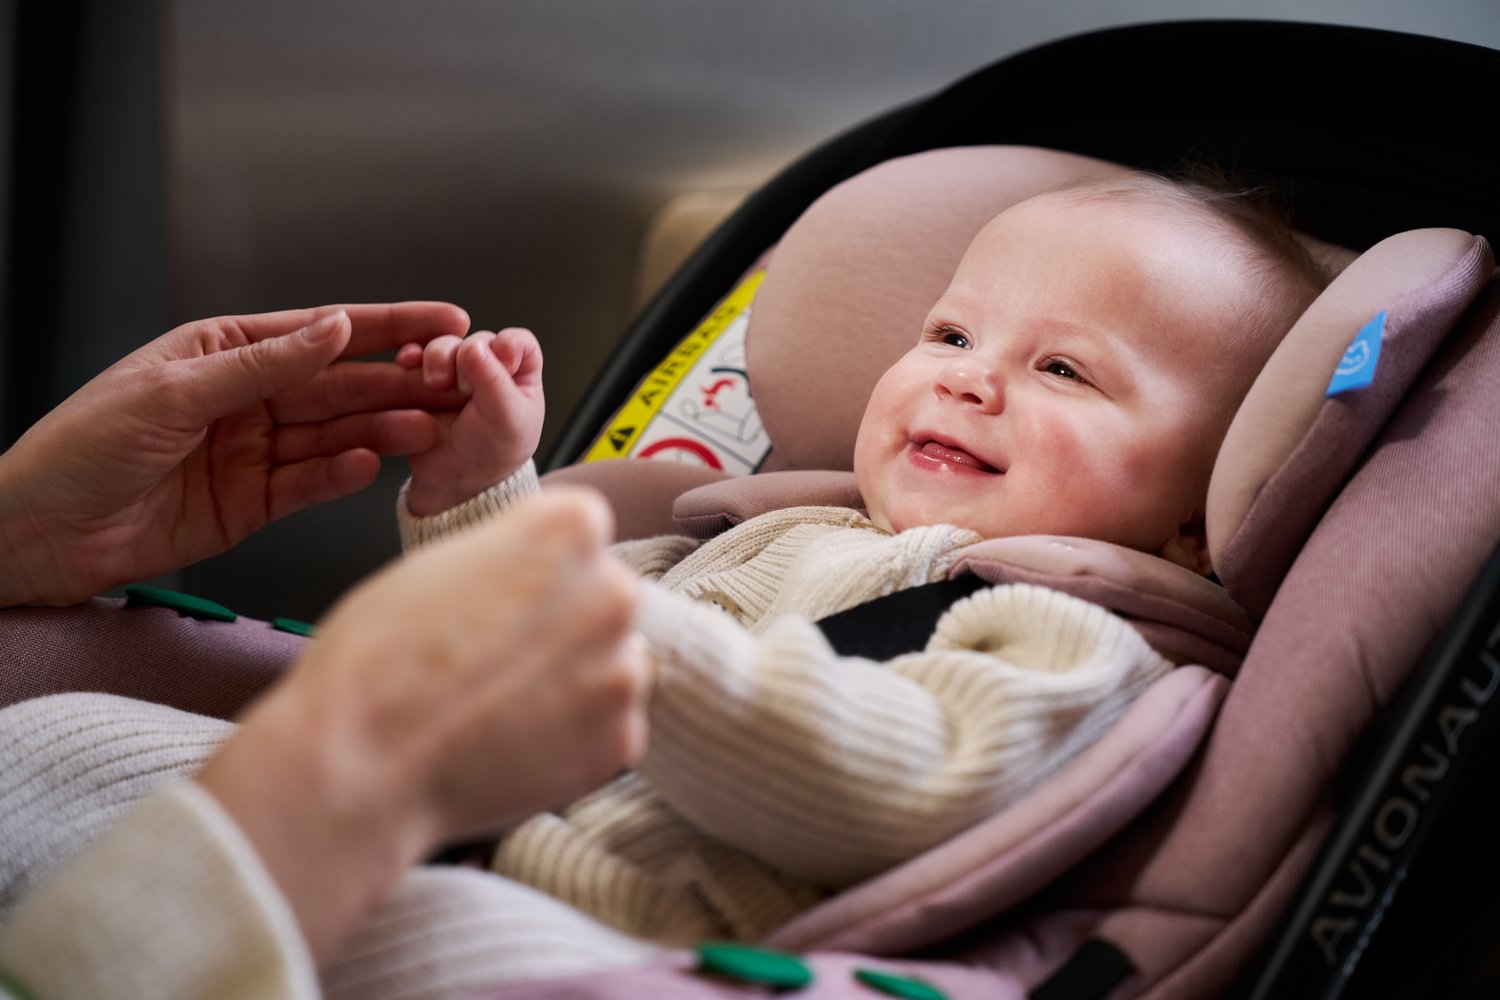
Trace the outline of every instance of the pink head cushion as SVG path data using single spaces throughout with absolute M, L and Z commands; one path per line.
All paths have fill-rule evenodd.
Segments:
M 1264 615 L 1283 577 L 1320 518 L 1441 343 L 1490 278 L 1495 260 L 1485 239 L 1454 229 L 1423 229 L 1396 234 L 1371 247 L 1338 276 L 1304 314 L 1265 365 L 1227 433 L 1210 484 L 1207 512 L 1208 541 L 1214 567 L 1234 599 L 1257 619 Z M 1383 333 L 1373 384 L 1357 391 L 1328 396 L 1327 388 L 1357 332 L 1383 311 Z

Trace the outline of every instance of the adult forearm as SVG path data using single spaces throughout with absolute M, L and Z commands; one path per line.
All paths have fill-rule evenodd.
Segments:
M 39 522 L 24 498 L 24 473 L 13 449 L 0 455 L 0 545 L 5 571 L 0 574 L 0 608 L 32 604 L 69 604 L 89 595 L 74 596 L 51 568 L 57 565 L 56 541 Z
M 399 774 L 382 781 L 376 773 L 378 756 L 356 738 L 349 738 L 345 723 L 298 700 L 274 695 L 248 715 L 245 726 L 197 776 L 197 782 L 214 797 L 250 841 L 293 912 L 315 961 L 323 960 L 389 890 L 403 870 L 422 856 L 434 839 L 399 788 Z

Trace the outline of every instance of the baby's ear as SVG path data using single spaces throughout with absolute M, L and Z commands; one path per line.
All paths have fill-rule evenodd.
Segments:
M 1166 541 L 1157 553 L 1162 558 L 1207 577 L 1213 574 L 1206 538 L 1205 518 L 1200 511 L 1181 526 L 1177 534 Z

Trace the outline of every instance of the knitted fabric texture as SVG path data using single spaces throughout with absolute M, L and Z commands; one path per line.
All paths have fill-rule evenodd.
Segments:
M 320 970 L 320 989 L 294 917 L 253 850 L 213 798 L 184 776 L 198 770 L 233 729 L 228 723 L 130 699 L 94 694 L 66 694 L 27 701 L 0 710 L 0 840 L 8 847 L 2 894 L 11 904 L 0 928 L 0 967 L 33 997 L 190 998 L 328 998 L 332 1000 L 465 1000 L 511 982 L 642 963 L 660 951 L 519 884 L 479 871 L 448 868 L 413 868 Z M 0 997 L 12 997 L 0 978 Z
M 495 871 L 547 893 L 635 937 L 682 946 L 709 936 L 756 940 L 828 895 L 884 871 L 1006 807 L 1095 739 L 1143 689 L 1171 667 L 1122 621 L 1098 607 L 1054 591 L 1022 585 L 986 589 L 955 605 L 941 620 L 927 648 L 883 664 L 835 655 L 812 621 L 903 588 L 946 578 L 958 552 L 978 539 L 972 532 L 940 524 L 889 535 L 849 508 L 799 508 L 764 514 L 702 544 L 673 536 L 618 545 L 615 553 L 659 584 L 647 587 L 637 624 L 659 661 L 648 754 L 636 770 L 557 813 L 533 818 L 505 836 L 493 860 Z M 476 509 L 499 509 L 525 492 L 511 481 Z
M 166 997 L 318 997 L 312 965 L 294 918 L 247 841 L 210 795 L 191 782 L 173 779 L 196 767 L 231 730 L 227 723 L 108 695 L 80 694 L 34 699 L 1 711 L 0 842 L 6 843 L 6 920 L 0 936 L 0 965 L 37 997 L 161 998 Z
M 403 484 L 398 497 L 397 514 L 403 549 L 410 549 L 488 520 L 519 499 L 537 492 L 539 484 L 534 462 L 529 461 L 501 483 L 463 503 L 431 516 L 420 517 L 411 513 L 407 504 L 410 480 Z

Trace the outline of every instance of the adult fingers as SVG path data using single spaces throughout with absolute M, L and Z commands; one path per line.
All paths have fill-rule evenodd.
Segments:
M 321 315 L 334 311 L 342 311 L 348 316 L 352 327 L 351 337 L 341 356 L 354 357 L 398 348 L 407 341 L 424 343 L 441 336 L 461 336 L 468 329 L 469 317 L 463 309 L 449 303 L 425 301 L 410 301 L 396 303 L 350 304 L 224 318 L 218 322 L 231 325 L 251 342 L 279 336 L 313 322 Z
M 578 554 L 593 554 L 612 542 L 615 527 L 613 512 L 601 494 L 589 488 L 568 486 L 551 488 L 519 504 L 508 517 L 495 523 L 503 524 L 505 520 L 525 519 L 521 522 L 543 536 L 559 539 L 566 550 Z
M 275 520 L 315 504 L 346 497 L 369 486 L 379 473 L 379 457 L 369 450 L 355 449 L 331 457 L 315 458 L 276 468 L 270 474 L 267 489 L 267 520 Z
M 438 807 L 450 817 L 446 824 L 455 829 L 481 829 L 539 809 L 550 808 L 595 788 L 640 760 L 649 741 L 641 655 L 625 641 L 594 644 L 549 664 L 554 668 L 525 689 L 499 682 L 474 694 L 472 718 L 480 723 L 490 747 L 468 758 L 479 757 L 478 782 L 469 796 L 457 795 Z M 497 787 L 493 760 L 523 761 L 530 754 L 535 762 L 521 775 L 511 771 L 509 787 Z M 450 793 L 459 790 L 451 779 L 438 790 Z M 450 779 L 457 768 L 451 765 L 445 772 Z
M 628 641 L 634 578 L 627 570 L 614 579 L 602 563 L 591 560 L 581 580 L 564 573 L 556 582 L 575 591 L 591 583 L 588 622 L 557 607 L 561 595 L 554 591 L 531 595 L 531 602 L 516 622 L 486 620 L 489 637 L 468 644 L 505 651 L 502 660 L 476 675 L 480 683 L 466 691 L 453 740 L 441 755 L 443 781 L 432 786 L 432 805 L 449 830 L 480 829 L 567 800 L 614 776 L 640 757 L 646 742 L 645 696 L 647 669 L 641 650 Z M 496 758 L 517 764 L 497 785 L 493 762 Z M 432 732 L 435 717 L 456 718 L 430 712 L 426 727 Z
M 316 422 L 276 426 L 271 439 L 271 462 L 277 465 L 290 464 L 317 457 L 329 457 L 354 449 L 364 448 L 385 456 L 416 454 L 430 449 L 437 441 L 438 432 L 436 419 L 432 414 L 419 410 L 397 410 L 355 415 Z
M 350 321 L 341 310 L 321 315 L 295 333 L 250 342 L 179 360 L 168 369 L 175 392 L 171 398 L 185 403 L 188 412 L 183 414 L 191 423 L 208 422 L 308 382 L 331 362 L 349 338 Z
M 392 409 L 456 410 L 463 406 L 465 398 L 456 388 L 435 389 L 425 384 L 421 371 L 405 369 L 392 363 L 343 361 L 331 365 L 304 383 L 279 394 L 271 404 L 276 418 L 284 423 L 302 423 L 324 420 L 353 413 L 364 413 Z

